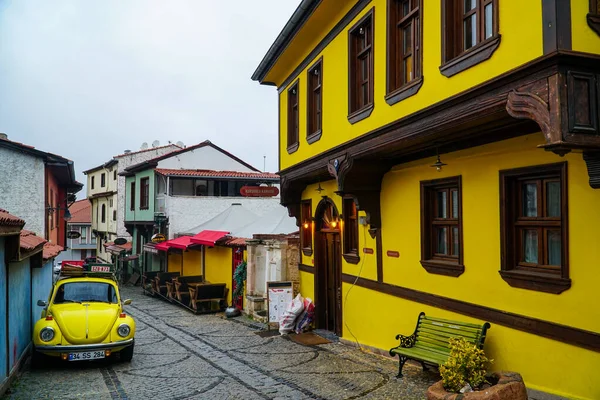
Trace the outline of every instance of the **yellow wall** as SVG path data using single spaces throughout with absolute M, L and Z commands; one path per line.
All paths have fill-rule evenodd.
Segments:
M 291 155 L 287 153 L 287 89 L 280 96 L 280 169 L 284 169 L 331 148 L 479 84 L 541 56 L 543 51 L 542 38 L 542 14 L 540 1 L 521 2 L 513 1 L 501 1 L 499 13 L 501 44 L 491 58 L 450 78 L 441 75 L 439 68 L 441 61 L 441 35 L 439 24 L 441 17 L 441 1 L 425 1 L 423 13 L 424 32 L 423 59 L 424 84 L 416 95 L 390 106 L 383 100 L 386 93 L 386 0 L 373 0 L 315 59 L 323 55 L 323 134 L 320 140 L 310 145 L 306 142 L 306 69 L 299 76 L 300 86 L 300 138 L 299 149 Z M 374 54 L 375 60 L 374 94 L 375 108 L 370 117 L 353 125 L 348 122 L 348 37 L 347 30 L 374 6 L 375 10 Z M 276 82 L 279 86 L 312 49 L 313 45 L 306 45 L 306 50 L 292 58 L 285 53 L 267 80 L 276 76 L 281 79 Z M 337 22 L 355 2 L 345 2 L 345 7 L 339 6 L 337 15 L 331 14 L 330 19 Z M 315 41 L 307 34 L 299 35 L 297 39 L 317 43 L 328 31 L 323 30 Z
M 201 260 L 202 259 L 200 250 L 189 250 L 183 253 L 184 256 L 183 275 L 187 276 L 202 275 Z
M 563 158 L 535 147 L 545 141 L 539 133 L 441 156 L 447 164 L 440 173 L 430 166 L 435 160 L 427 159 L 395 167 L 384 177 L 381 198 L 384 282 L 396 285 L 595 332 L 600 332 L 600 310 L 591 299 L 598 286 L 597 264 L 600 259 L 600 250 L 596 228 L 600 222 L 600 191 L 590 188 L 585 164 L 580 154 L 568 154 Z M 500 276 L 499 170 L 559 162 L 568 161 L 569 243 L 571 288 L 558 295 L 510 287 Z M 587 350 L 498 325 L 493 323 L 484 348 L 494 361 L 493 370 L 507 369 L 521 372 L 529 387 L 577 398 L 600 399 L 600 385 L 593 372 L 600 364 L 600 353 Z M 459 278 L 430 274 L 420 264 L 420 181 L 462 175 L 463 235 L 465 272 Z M 419 312 L 468 321 L 476 321 L 471 318 L 351 285 L 343 284 L 343 338 L 351 340 L 356 336 L 361 343 L 386 350 L 395 345 L 394 336 L 399 333 L 408 334 L 412 332 Z M 376 279 L 376 255 L 361 255 L 361 264 L 365 258 L 360 277 Z M 302 295 L 314 294 L 314 278 L 309 273 L 300 273 Z M 320 183 L 326 190 L 320 195 L 329 195 L 340 208 L 340 197 L 332 193 L 335 188 L 333 181 Z M 303 198 L 313 198 L 313 213 L 320 199 L 312 184 L 304 191 Z M 361 231 L 359 237 L 361 250 L 366 245 L 375 249 L 375 243 L 368 234 Z M 356 275 L 361 267 L 344 263 L 343 272 Z M 400 251 L 400 258 L 387 257 L 386 250 Z
M 217 246 L 212 248 L 206 248 L 205 263 L 206 261 L 205 270 L 206 275 L 205 279 L 212 283 L 226 283 L 229 290 L 227 300 L 229 305 L 231 303 L 232 281 L 233 274 L 232 271 L 232 249 L 230 248 Z
M 587 15 L 589 12 L 589 0 L 571 0 L 571 15 L 572 37 L 572 46 L 573 50 L 598 54 L 600 51 L 600 36 L 591 29 L 587 22 Z
M 168 256 L 168 267 L 167 271 L 170 272 L 180 272 L 181 274 L 182 268 L 182 255 L 180 254 L 169 253 Z

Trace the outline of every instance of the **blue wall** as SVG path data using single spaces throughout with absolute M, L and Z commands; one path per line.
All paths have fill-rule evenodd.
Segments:
M 8 285 L 9 293 L 8 309 L 9 315 L 9 370 L 11 370 L 31 341 L 32 330 L 31 325 L 31 275 L 29 259 L 19 262 L 13 262 L 9 263 Z
M 7 313 L 6 296 L 6 277 L 5 250 L 5 238 L 0 236 L 0 386 L 7 377 L 8 372 L 7 369 L 7 344 L 6 346 L 7 334 L 6 317 Z
M 53 267 L 53 262 L 51 260 L 45 263 L 42 268 L 33 268 L 31 271 L 32 286 L 31 293 L 31 310 L 32 314 L 31 321 L 31 329 L 40 318 L 43 307 L 37 306 L 37 301 L 42 300 L 47 301 L 52 287 L 52 283 L 53 275 L 52 271 Z

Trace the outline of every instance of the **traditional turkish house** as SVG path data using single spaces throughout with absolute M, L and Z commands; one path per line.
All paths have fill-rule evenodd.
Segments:
M 600 223 L 600 122 L 598 109 L 600 70 L 600 12 L 597 0 L 537 1 L 480 0 L 476 1 L 303 0 L 252 75 L 253 80 L 276 87 L 279 101 L 279 162 L 283 203 L 302 225 L 301 291 L 316 300 L 317 326 L 384 352 L 397 345 L 395 334 L 412 334 L 419 313 L 468 322 L 491 322 L 485 345 L 494 370 L 511 370 L 521 372 L 528 387 L 568 397 L 600 399 L 595 371 L 600 363 L 600 309 L 592 299 L 597 298 L 600 247 L 592 229 Z
M 177 233 L 183 232 L 188 228 L 204 223 L 225 210 L 235 201 L 260 215 L 266 214 L 279 206 L 279 175 L 262 172 L 209 141 L 204 142 L 128 167 L 122 174 L 126 179 L 125 225 L 133 238 L 132 255 L 140 255 L 142 271 L 164 271 L 166 267 L 166 259 L 156 248 L 159 237 L 152 241 L 154 234 L 160 234 L 167 239 L 174 239 Z

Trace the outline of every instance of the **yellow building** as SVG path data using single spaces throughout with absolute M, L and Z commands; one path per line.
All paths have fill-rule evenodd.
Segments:
M 303 0 L 254 73 L 253 80 L 277 87 L 279 102 L 279 159 L 283 202 L 302 228 L 301 294 L 315 298 L 318 326 L 372 348 L 386 350 L 397 345 L 396 333 L 411 334 L 420 311 L 439 317 L 492 324 L 484 347 L 495 369 L 521 372 L 529 388 L 577 399 L 600 399 L 600 382 L 595 373 L 600 367 L 600 309 L 596 306 L 599 283 L 600 245 L 596 231 L 600 218 L 600 146 L 600 4 L 595 0 L 549 1 L 481 0 L 458 1 L 386 0 Z

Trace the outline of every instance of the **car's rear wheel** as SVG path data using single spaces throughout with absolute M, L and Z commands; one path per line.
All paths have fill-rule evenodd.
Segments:
M 128 362 L 130 362 L 133 356 L 134 348 L 134 344 L 131 344 L 133 345 L 127 347 L 124 349 L 120 351 L 120 357 L 121 361 Z

